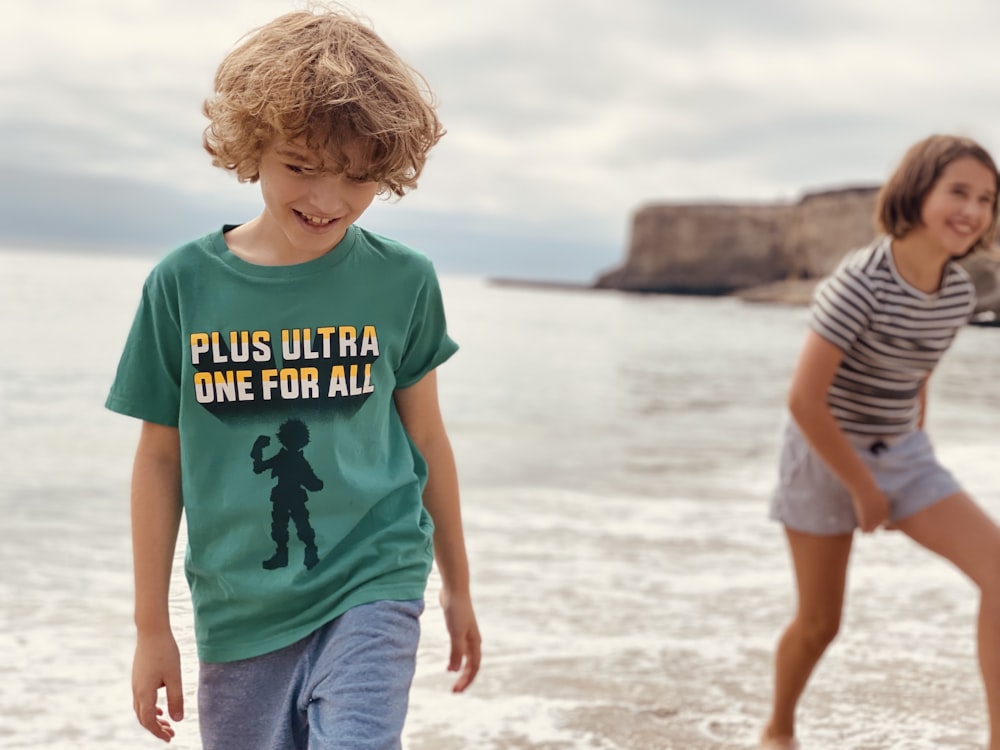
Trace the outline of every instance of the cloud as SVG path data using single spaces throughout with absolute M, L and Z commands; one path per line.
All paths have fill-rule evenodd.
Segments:
M 50 245 L 58 249 L 68 249 L 77 246 L 90 250 L 117 252 L 164 252 L 177 244 L 215 229 L 225 221 L 240 224 L 256 214 L 256 202 L 218 201 L 205 205 L 185 192 L 160 183 L 86 173 L 55 172 L 5 165 L 3 171 L 5 178 L 0 184 L 0 226 L 4 226 L 5 244 L 20 247 Z
M 523 275 L 558 272 L 582 274 L 569 247 L 600 267 L 624 252 L 630 214 L 637 206 L 656 200 L 765 200 L 794 197 L 806 189 L 881 181 L 911 142 L 935 130 L 965 132 L 995 151 L 1000 145 L 1000 102 L 990 95 L 994 87 L 995 29 L 1000 27 L 1000 6 L 989 0 L 953 0 L 948 10 L 896 0 L 825 3 L 792 0 L 616 0 L 514 0 L 480 5 L 452 0 L 360 0 L 354 5 L 397 50 L 426 76 L 439 98 L 441 117 L 450 132 L 433 153 L 419 190 L 390 211 L 375 210 L 374 220 L 440 239 L 449 221 L 477 238 L 479 268 L 486 274 L 523 262 Z M 209 92 L 216 64 L 244 32 L 299 4 L 264 0 L 175 0 L 55 0 L 44 5 L 17 0 L 0 31 L 0 164 L 33 172 L 40 169 L 89 193 L 107 189 L 111 179 L 143 186 L 138 192 L 163 207 L 218 216 L 248 204 L 254 192 L 212 169 L 200 147 L 202 101 Z M 87 206 L 89 212 L 107 209 L 107 202 Z
M 258 188 L 242 184 L 230 195 L 209 200 L 161 183 L 116 176 L 98 176 L 90 173 L 52 172 L 2 165 L 5 178 L 0 184 L 0 227 L 4 227 L 2 247 L 19 248 L 80 249 L 93 252 L 162 255 L 178 245 L 229 224 L 238 224 L 253 218 L 259 210 Z M 359 223 L 367 229 L 400 240 L 428 256 L 442 270 L 454 274 L 499 276 L 549 278 L 580 282 L 592 281 L 596 271 L 615 265 L 619 248 L 614 244 L 556 236 L 544 238 L 548 226 L 452 212 L 442 215 L 429 208 L 407 206 L 412 196 L 399 201 L 377 201 Z

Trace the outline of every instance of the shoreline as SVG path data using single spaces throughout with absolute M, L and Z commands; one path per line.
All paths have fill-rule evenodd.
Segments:
M 493 277 L 487 276 L 486 280 L 488 284 L 496 286 L 559 290 L 586 291 L 593 291 L 597 289 L 592 282 L 580 282 L 539 279 L 529 279 L 510 277 Z
M 684 293 L 648 290 L 639 291 L 598 286 L 596 282 L 579 282 L 539 279 L 526 279 L 510 277 L 486 277 L 487 284 L 503 287 L 563 291 L 619 292 L 626 294 L 632 294 L 697 297 L 735 298 L 747 303 L 796 307 L 806 307 L 810 304 L 816 287 L 823 279 L 802 279 L 778 281 L 720 294 L 693 291 Z M 1000 328 L 1000 314 L 992 310 L 979 310 L 970 319 L 968 325 L 983 328 Z

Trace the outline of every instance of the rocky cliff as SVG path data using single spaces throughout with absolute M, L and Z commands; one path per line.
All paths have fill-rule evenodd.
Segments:
M 845 253 L 868 243 L 877 235 L 874 214 L 878 186 L 859 186 L 807 194 L 796 203 L 752 204 L 661 204 L 644 206 L 634 213 L 627 257 L 623 265 L 599 276 L 594 286 L 629 291 L 712 295 L 738 293 L 749 299 L 791 302 L 807 302 L 814 283 L 832 271 Z M 1000 255 L 978 254 L 963 262 L 973 275 L 979 298 L 980 319 L 989 320 L 991 312 L 1000 320 Z

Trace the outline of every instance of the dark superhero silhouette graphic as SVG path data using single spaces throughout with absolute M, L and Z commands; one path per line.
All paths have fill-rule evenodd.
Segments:
M 308 427 L 298 419 L 289 419 L 280 426 L 276 436 L 283 447 L 272 457 L 265 459 L 262 452 L 271 442 L 269 436 L 261 435 L 255 440 L 250 454 L 253 461 L 253 471 L 258 474 L 270 469 L 272 477 L 278 480 L 271 492 L 272 514 L 271 535 L 278 549 L 271 558 L 263 562 L 263 567 L 268 570 L 286 567 L 288 562 L 289 520 L 294 521 L 298 536 L 305 546 L 304 565 L 311 570 L 319 561 L 315 540 L 315 533 L 309 521 L 309 513 L 306 506 L 308 498 L 307 491 L 320 491 L 325 484 L 317 477 L 301 451 L 310 440 Z

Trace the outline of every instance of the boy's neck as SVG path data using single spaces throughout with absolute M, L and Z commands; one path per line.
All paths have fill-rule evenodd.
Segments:
M 314 248 L 306 248 L 293 245 L 279 228 L 271 227 L 263 214 L 226 232 L 223 236 L 229 251 L 241 259 L 251 264 L 263 266 L 285 266 L 307 263 L 327 254 L 341 242 L 346 234 L 348 227 L 339 236 L 327 238 L 327 244 L 319 245 Z

